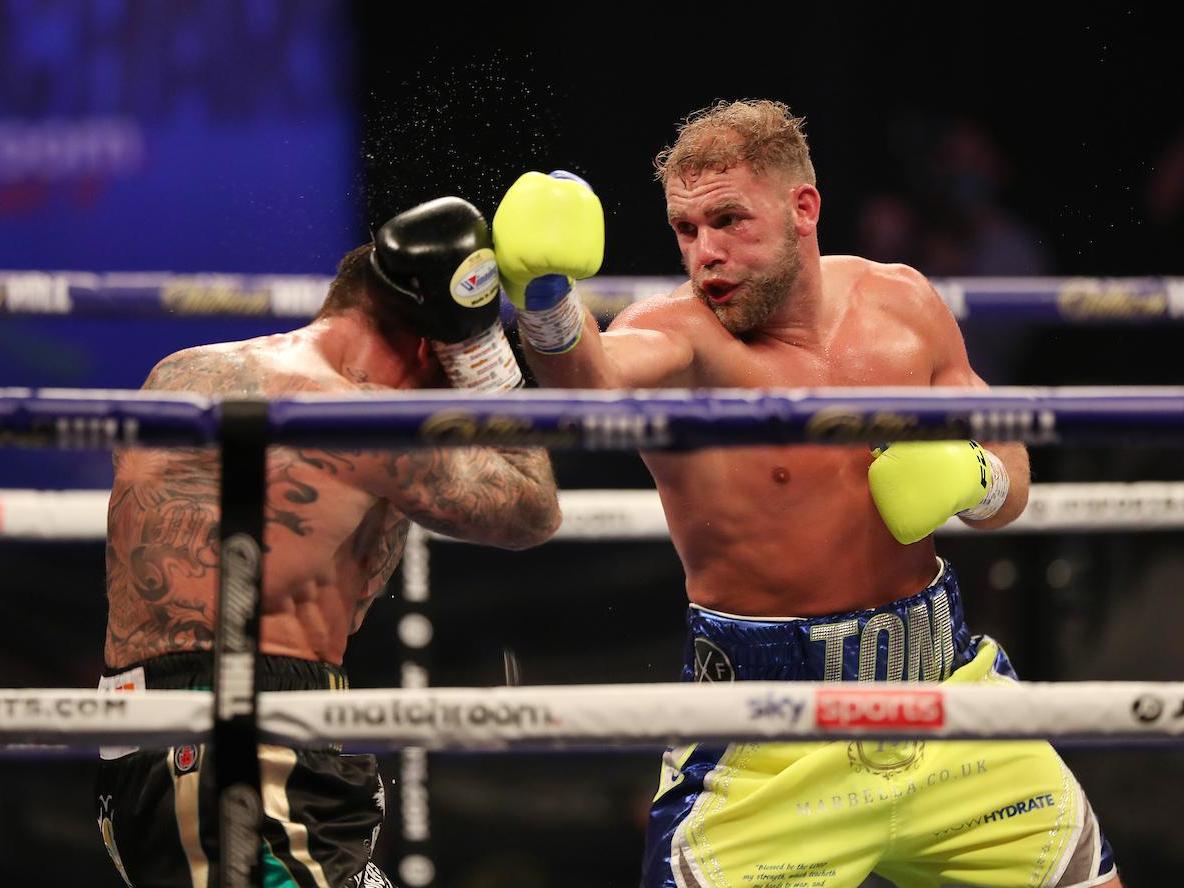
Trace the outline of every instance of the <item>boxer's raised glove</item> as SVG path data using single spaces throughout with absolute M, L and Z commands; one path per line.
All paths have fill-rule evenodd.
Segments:
M 376 232 L 370 265 L 386 286 L 385 306 L 417 333 L 429 339 L 453 386 L 489 390 L 514 388 L 522 384 L 522 376 L 500 322 L 498 268 L 487 223 L 476 207 L 458 197 L 445 197 L 423 203 L 392 218 Z
M 995 514 L 1007 499 L 1009 479 L 1002 462 L 975 442 L 963 441 L 899 442 L 881 446 L 873 451 L 875 457 L 868 471 L 869 488 L 880 515 L 894 538 L 902 544 L 914 543 L 926 537 L 953 515 L 976 520 L 988 518 Z
M 519 329 L 537 352 L 552 354 L 567 352 L 578 343 L 583 325 L 583 312 L 572 290 L 573 280 L 593 276 L 601 265 L 604 249 L 604 218 L 600 201 L 585 181 L 571 173 L 556 170 L 548 176 L 536 171 L 523 174 L 508 190 L 494 216 L 493 227 L 496 254 L 507 296 L 519 311 Z

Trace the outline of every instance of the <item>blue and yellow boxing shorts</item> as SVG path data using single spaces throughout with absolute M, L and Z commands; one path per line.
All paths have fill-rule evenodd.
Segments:
M 872 871 L 905 888 L 952 886 L 1094 886 L 1114 876 L 1114 857 L 1081 787 L 1051 745 L 1044 741 L 859 741 L 738 743 L 723 747 L 694 745 L 667 750 L 650 816 L 643 869 L 642 888 L 856 888 Z M 747 619 L 691 606 L 683 680 L 831 680 L 1007 682 L 1017 677 L 1001 647 L 988 637 L 969 635 L 955 572 L 943 562 L 933 583 L 918 594 L 872 610 L 810 619 Z

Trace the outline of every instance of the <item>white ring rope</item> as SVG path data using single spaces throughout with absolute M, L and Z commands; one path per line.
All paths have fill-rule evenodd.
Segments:
M 1184 528 L 1184 482 L 1120 483 L 1033 484 L 1027 509 L 1012 525 L 987 533 L 1134 532 Z M 0 539 L 51 540 L 100 540 L 105 538 L 108 492 L 87 490 L 56 491 L 0 490 Z M 660 540 L 669 538 L 665 518 L 655 490 L 577 490 L 560 492 L 560 504 L 565 519 L 554 539 L 595 541 Z M 960 533 L 972 530 L 958 519 L 951 519 L 938 533 Z M 434 534 L 433 538 L 449 540 Z
M 536 748 L 649 747 L 699 741 L 710 742 L 833 739 L 847 737 L 1034 738 L 1102 741 L 1184 740 L 1184 683 L 1120 682 L 962 684 L 755 682 L 686 684 L 681 683 L 332 691 L 266 692 L 259 694 L 259 728 L 267 738 L 291 745 L 320 745 L 339 742 L 371 749 L 393 749 L 410 745 L 432 749 L 497 750 Z M 0 743 L 163 744 L 202 740 L 211 728 L 212 693 L 197 691 L 143 691 L 110 694 L 78 689 L 0 690 Z
M 8 489 L 0 491 L 0 539 L 87 540 L 105 540 L 109 490 L 79 490 L 53 491 Z

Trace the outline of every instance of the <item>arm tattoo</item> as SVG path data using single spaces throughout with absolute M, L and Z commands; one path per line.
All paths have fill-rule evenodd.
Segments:
M 318 473 L 335 475 L 354 470 L 353 462 L 338 453 L 273 448 L 269 450 L 267 474 L 267 501 L 265 507 L 265 522 L 278 524 L 298 536 L 305 536 L 311 533 L 310 516 L 301 513 L 301 507 L 313 506 L 320 498 L 320 493 L 314 484 Z M 304 478 L 296 477 L 303 470 Z
M 395 453 L 387 457 L 386 470 L 397 486 L 396 503 L 411 519 L 432 530 L 460 538 L 513 548 L 536 544 L 547 538 L 557 525 L 558 514 L 554 481 L 546 451 L 479 448 L 447 448 Z

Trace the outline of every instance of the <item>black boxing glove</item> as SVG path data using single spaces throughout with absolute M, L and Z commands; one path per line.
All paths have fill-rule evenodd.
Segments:
M 373 269 L 388 291 L 381 307 L 429 340 L 454 387 L 494 390 L 520 387 L 523 378 L 501 325 L 499 299 L 500 279 L 487 223 L 475 206 L 457 197 L 445 197 L 423 203 L 392 218 L 376 232 L 370 261 Z

